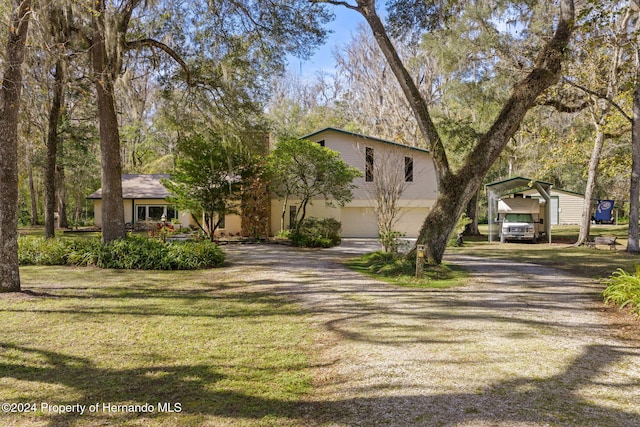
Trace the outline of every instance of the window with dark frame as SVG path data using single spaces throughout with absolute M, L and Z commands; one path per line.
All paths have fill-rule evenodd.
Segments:
M 373 182 L 374 170 L 374 149 L 370 147 L 366 147 L 365 154 L 366 161 L 365 170 L 365 182 Z
M 322 147 L 325 147 L 325 140 L 321 140 L 319 141 L 316 142 Z
M 160 221 L 163 215 L 164 215 L 167 221 L 170 221 L 178 218 L 178 212 L 174 206 L 166 205 L 135 205 L 135 217 L 134 221 Z
M 414 180 L 414 159 L 411 157 L 405 157 L 404 161 L 405 167 L 405 182 L 413 182 Z

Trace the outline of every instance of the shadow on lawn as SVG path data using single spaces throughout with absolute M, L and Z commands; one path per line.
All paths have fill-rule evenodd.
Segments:
M 80 398 L 73 402 L 48 402 L 52 404 L 77 404 L 89 405 L 99 402 L 138 404 L 150 403 L 156 406 L 154 414 L 120 413 L 115 415 L 102 412 L 81 415 L 76 413 L 43 415 L 49 426 L 73 425 L 77 422 L 123 422 L 128 419 L 151 418 L 162 416 L 157 410 L 157 402 L 181 403 L 182 414 L 198 415 L 204 419 L 210 415 L 258 423 L 263 418 L 293 419 L 304 424 L 354 424 L 361 420 L 376 420 L 379 425 L 430 425 L 449 426 L 477 422 L 532 423 L 541 424 L 638 426 L 637 414 L 598 405 L 579 395 L 580 388 L 595 384 L 597 377 L 627 354 L 626 348 L 603 345 L 589 346 L 564 372 L 546 379 L 517 378 L 491 385 L 477 393 L 416 395 L 385 397 L 357 398 L 323 402 L 289 401 L 256 397 L 232 391 L 214 392 L 207 387 L 223 378 L 212 365 L 155 367 L 123 370 L 98 368 L 87 359 L 26 347 L 0 343 L 0 349 L 6 356 L 0 365 L 0 377 L 65 386 L 73 390 Z M 606 385 L 613 388 L 638 387 L 640 379 L 631 383 Z M 29 366 L 26 362 L 35 358 L 41 362 L 37 366 Z
M 388 397 L 357 397 L 326 401 L 271 399 L 229 389 L 215 392 L 213 385 L 228 378 L 219 373 L 216 364 L 230 362 L 213 360 L 205 365 L 161 366 L 131 369 L 110 369 L 97 366 L 89 359 L 33 348 L 0 343 L 0 377 L 64 386 L 73 391 L 68 395 L 79 396 L 74 402 L 50 402 L 89 405 L 97 402 L 134 403 L 181 402 L 183 414 L 205 423 L 211 415 L 250 425 L 259 424 L 263 419 L 292 420 L 297 424 L 355 425 L 367 420 L 366 424 L 409 426 L 450 426 L 487 423 L 585 426 L 589 425 L 638 426 L 638 414 L 606 406 L 583 392 L 586 388 L 616 390 L 616 396 L 621 399 L 627 389 L 632 397 L 640 385 L 640 380 L 629 374 L 627 382 L 613 383 L 603 379 L 609 369 L 620 369 L 617 365 L 630 355 L 638 355 L 632 346 L 591 344 L 562 371 L 550 377 L 534 378 L 523 376 L 488 384 L 483 388 L 465 393 L 450 393 L 444 388 L 433 387 L 431 394 L 413 394 L 409 391 Z M 592 295 L 580 296 L 551 279 L 540 287 L 526 287 L 526 282 L 498 293 L 464 289 L 425 292 L 401 290 L 383 284 L 367 283 L 366 288 L 359 287 L 357 279 L 350 285 L 352 273 L 335 264 L 322 265 L 317 269 L 304 259 L 329 262 L 334 255 L 308 251 L 299 256 L 285 259 L 276 250 L 253 258 L 251 268 L 261 265 L 277 273 L 280 268 L 295 272 L 295 278 L 284 284 L 276 277 L 253 285 L 273 286 L 278 298 L 287 297 L 300 301 L 314 293 L 313 303 L 307 303 L 305 312 L 326 316 L 322 326 L 348 340 L 394 345 L 414 343 L 427 336 L 415 330 L 436 321 L 460 319 L 517 323 L 521 325 L 550 328 L 573 326 L 565 322 L 576 309 L 576 298 L 591 300 Z M 119 414 L 114 417 L 103 413 L 81 416 L 77 414 L 54 415 L 44 414 L 49 426 L 63 426 L 93 422 L 97 425 L 141 419 L 140 424 L 168 423 L 158 412 L 151 414 Z M 566 313 L 556 323 L 531 317 L 521 317 L 513 313 L 548 309 Z M 379 323 L 385 315 L 399 315 L 422 322 L 389 325 Z M 366 321 L 369 316 L 372 328 L 365 333 L 350 326 L 353 319 Z M 386 307 L 377 300 L 388 296 L 405 303 L 401 308 Z M 131 314 L 152 314 L 167 308 L 146 306 Z M 580 325 L 578 332 L 588 334 L 592 329 L 607 330 L 604 325 Z M 197 303 L 190 295 L 170 294 L 161 297 L 181 299 L 186 303 Z M 374 331 L 381 327 L 394 327 L 394 333 L 377 336 Z M 238 316 L 261 315 L 262 308 L 257 304 L 256 311 L 231 313 Z M 462 304 L 492 311 L 474 312 L 467 310 L 455 310 Z M 271 305 L 273 295 L 257 293 L 254 297 Z M 472 292 L 489 298 L 458 298 L 463 292 Z M 455 346 L 463 343 L 452 334 L 450 340 L 437 342 Z M 197 297 L 216 303 L 214 295 Z M 313 288 L 304 287 L 307 282 L 323 285 Z M 346 288 L 337 286 L 336 279 L 346 282 Z M 251 366 L 238 366 L 239 370 L 259 369 Z M 335 269 L 339 277 L 326 273 Z M 628 407 L 634 403 L 616 401 Z M 92 307 L 86 314 L 97 314 Z M 375 391 L 365 391 L 366 395 L 375 395 Z M 544 359 L 530 363 L 545 364 Z M 185 316 L 202 316 L 189 312 Z

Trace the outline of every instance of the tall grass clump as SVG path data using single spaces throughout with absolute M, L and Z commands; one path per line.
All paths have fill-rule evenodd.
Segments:
M 604 281 L 607 287 L 603 292 L 604 302 L 619 305 L 621 309 L 627 307 L 634 313 L 640 316 L 640 265 L 636 264 L 634 273 L 629 273 L 621 269 L 616 270 L 609 278 Z
M 21 237 L 19 241 L 19 261 L 21 265 L 50 265 L 95 266 L 101 268 L 151 270 L 188 270 L 217 267 L 221 266 L 225 259 L 225 254 L 218 246 L 209 241 L 177 242 L 165 242 L 138 236 L 129 237 L 104 244 L 98 239 L 52 239 Z
M 367 271 L 373 274 L 387 276 L 394 276 L 405 275 L 410 276 L 415 273 L 415 261 L 394 253 L 381 251 L 363 255 L 361 258 L 362 266 L 366 266 Z

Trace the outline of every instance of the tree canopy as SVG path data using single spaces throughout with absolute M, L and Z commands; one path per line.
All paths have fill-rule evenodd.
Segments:
M 195 135 L 179 142 L 175 168 L 171 174 L 171 178 L 163 181 L 164 186 L 173 194 L 168 200 L 181 210 L 188 211 L 203 232 L 213 241 L 217 230 L 227 215 L 239 213 L 243 192 L 256 172 L 257 164 L 256 157 L 233 141 L 228 141 L 221 135 L 211 133 L 206 135 Z

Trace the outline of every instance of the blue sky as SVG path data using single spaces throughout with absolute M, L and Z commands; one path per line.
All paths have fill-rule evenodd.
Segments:
M 332 73 L 335 67 L 335 62 L 333 56 L 334 51 L 338 45 L 343 45 L 351 39 L 351 35 L 356 31 L 358 24 L 365 21 L 360 14 L 353 10 L 342 7 L 334 6 L 333 10 L 335 17 L 329 28 L 333 31 L 328 37 L 327 42 L 316 51 L 316 54 L 306 61 L 302 61 L 296 58 L 289 58 L 289 67 L 290 72 L 301 75 L 305 77 L 313 77 L 317 71 L 322 70 Z

